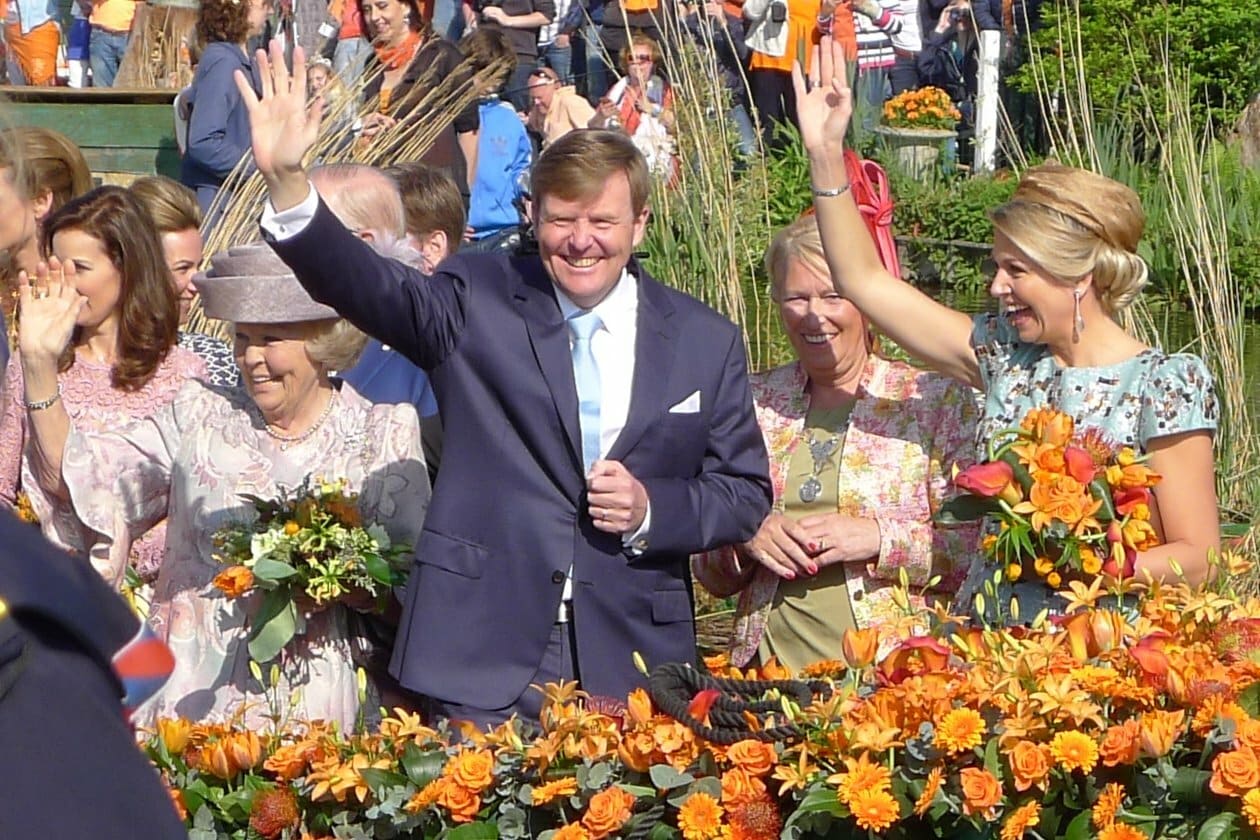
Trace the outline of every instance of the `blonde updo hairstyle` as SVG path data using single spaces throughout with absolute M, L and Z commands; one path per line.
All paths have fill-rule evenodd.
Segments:
M 1136 250 L 1145 226 L 1145 215 L 1136 192 L 1115 180 L 1088 171 L 1051 162 L 1027 170 L 1010 201 L 989 213 L 995 227 L 1035 263 L 1064 285 L 1073 286 L 1092 273 L 1092 285 L 1103 311 L 1114 319 L 1132 304 L 1148 281 L 1148 266 Z

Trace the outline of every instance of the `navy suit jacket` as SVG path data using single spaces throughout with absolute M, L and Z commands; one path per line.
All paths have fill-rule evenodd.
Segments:
M 539 666 L 556 617 L 567 569 L 573 568 L 573 617 L 583 688 L 593 693 L 620 697 L 641 682 L 630 655 L 638 650 L 650 665 L 695 659 L 689 553 L 750 539 L 769 511 L 772 496 L 765 447 L 753 412 L 741 332 L 701 302 L 659 284 L 632 262 L 639 294 L 635 370 L 627 423 L 607 457 L 619 461 L 645 485 L 651 504 L 650 528 L 641 553 L 625 549 L 621 537 L 596 530 L 587 512 L 576 393 L 567 329 L 550 279 L 537 255 L 472 255 L 451 257 L 431 279 L 379 255 L 343 228 L 322 203 L 313 221 L 299 235 L 272 245 L 314 297 L 430 372 L 445 429 L 444 458 L 416 552 L 391 668 L 403 685 L 439 699 L 490 709 L 507 707 L 524 692 Z M 669 411 L 699 391 L 699 410 L 689 414 Z

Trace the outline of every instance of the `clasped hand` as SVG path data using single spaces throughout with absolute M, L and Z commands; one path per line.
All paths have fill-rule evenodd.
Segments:
M 796 521 L 782 514 L 773 513 L 766 518 L 753 538 L 739 547 L 741 555 L 764 566 L 778 576 L 787 579 L 817 574 L 820 568 L 836 563 L 862 561 L 878 556 L 880 544 L 879 524 L 872 520 L 836 514 L 821 514 L 808 516 Z
M 594 463 L 586 478 L 588 510 L 595 526 L 598 530 L 614 534 L 632 534 L 640 528 L 646 516 L 648 503 L 646 489 L 619 461 L 599 460 Z

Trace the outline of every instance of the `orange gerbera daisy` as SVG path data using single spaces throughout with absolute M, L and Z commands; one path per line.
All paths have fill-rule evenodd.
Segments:
M 576 778 L 572 777 L 566 777 L 533 787 L 531 797 L 531 804 L 535 806 L 545 805 L 558 799 L 576 794 L 578 789 Z
M 914 814 L 919 817 L 926 813 L 931 806 L 941 786 L 944 774 L 940 766 L 932 768 L 926 779 L 924 788 L 914 806 Z
M 985 722 L 978 712 L 969 708 L 959 708 L 950 710 L 942 719 L 937 727 L 934 744 L 948 754 L 965 752 L 973 749 L 980 745 L 986 730 Z
M 1065 731 L 1056 734 L 1050 744 L 1051 755 L 1059 765 L 1069 772 L 1080 770 L 1085 773 L 1091 772 L 1098 761 L 1099 753 L 1098 746 L 1090 736 L 1078 731 Z
M 1125 789 L 1123 785 L 1114 782 L 1106 785 L 1101 792 L 1092 810 L 1092 815 L 1091 819 L 1094 827 L 1101 830 L 1113 824 L 1117 814 L 1122 806 L 1125 793 Z
M 883 788 L 877 788 L 857 791 L 851 798 L 848 804 L 855 821 L 860 828 L 881 832 L 895 823 L 900 818 L 900 811 L 896 800 L 889 791 Z
M 585 827 L 580 823 L 570 823 L 557 829 L 552 836 L 552 840 L 590 840 L 591 836 Z
M 1121 822 L 1115 822 L 1099 832 L 1097 840 L 1148 840 L 1147 835 L 1139 829 L 1131 825 Z
M 856 761 L 846 758 L 845 762 L 848 772 L 831 776 L 827 779 L 827 783 L 837 785 L 837 797 L 843 803 L 851 805 L 852 798 L 859 793 L 868 790 L 889 790 L 891 786 L 891 773 L 887 767 L 869 761 L 868 754 L 864 752 Z
M 714 840 L 722 835 L 722 818 L 724 810 L 715 797 L 701 792 L 693 794 L 680 807 L 678 817 L 678 825 L 685 840 Z
M 1242 813 L 1254 831 L 1255 830 L 1260 831 L 1260 789 L 1252 789 L 1245 794 L 1242 801 Z
M 1040 816 L 1041 806 L 1037 801 L 1033 800 L 1022 805 L 1009 815 L 1002 825 L 1000 836 L 1000 840 L 1021 840 L 1029 828 L 1036 826 Z

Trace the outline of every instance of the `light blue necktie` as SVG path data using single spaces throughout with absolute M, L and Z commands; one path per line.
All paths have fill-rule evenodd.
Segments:
M 601 425 L 600 414 L 601 390 L 600 372 L 591 347 L 591 336 L 603 325 L 600 317 L 591 310 L 569 317 L 568 323 L 572 336 L 571 352 L 579 407 L 579 419 L 582 442 L 582 451 L 585 470 L 589 471 L 593 463 L 600 458 L 601 442 Z

